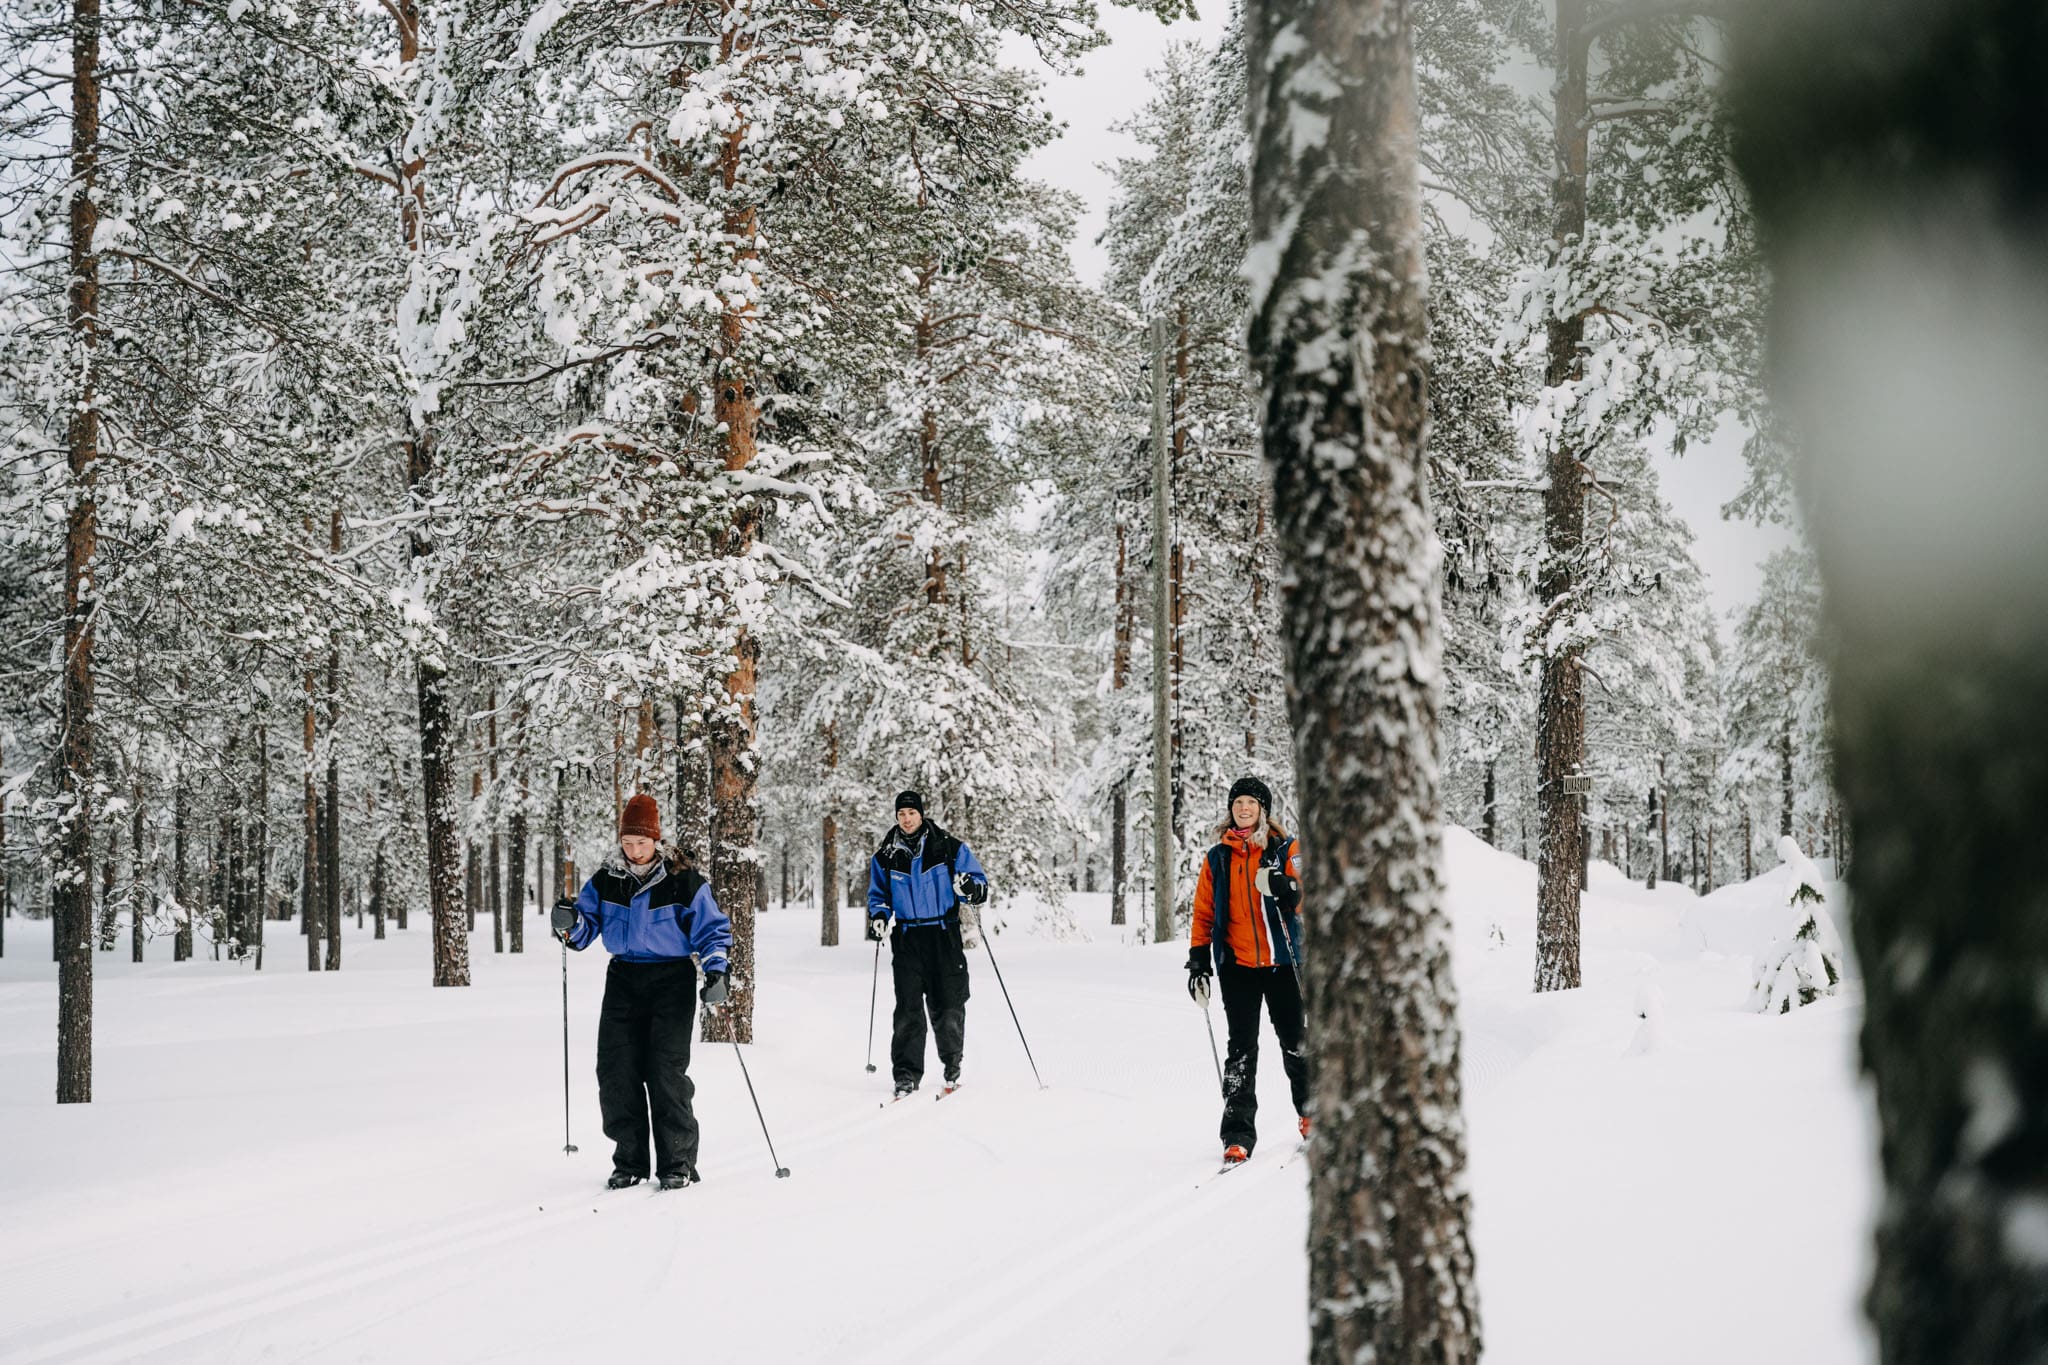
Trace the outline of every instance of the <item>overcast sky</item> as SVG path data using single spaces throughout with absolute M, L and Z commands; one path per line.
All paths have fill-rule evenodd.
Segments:
M 1199 20 L 1163 25 L 1155 18 L 1112 5 L 1103 6 L 1102 23 L 1112 42 L 1091 55 L 1080 74 L 1048 79 L 1046 91 L 1051 110 L 1066 127 L 1066 134 L 1028 162 L 1028 174 L 1078 194 L 1087 206 L 1077 231 L 1073 257 L 1084 280 L 1099 284 L 1107 259 L 1095 239 L 1101 230 L 1111 187 L 1104 165 L 1136 150 L 1135 142 L 1111 129 L 1139 109 L 1149 92 L 1145 74 L 1159 64 L 1166 46 L 1174 40 L 1216 40 L 1229 14 L 1223 0 L 1205 0 Z M 1718 511 L 1743 483 L 1739 433 L 1724 433 L 1725 438 L 1692 448 L 1683 458 L 1663 457 L 1657 461 L 1662 493 L 1696 534 L 1695 555 L 1707 577 L 1711 602 L 1727 636 L 1726 615 L 1746 605 L 1759 586 L 1761 560 L 1794 539 L 1787 529 L 1724 521 Z

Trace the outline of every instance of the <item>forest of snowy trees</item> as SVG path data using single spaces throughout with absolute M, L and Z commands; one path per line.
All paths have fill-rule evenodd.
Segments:
M 1247 339 L 1246 45 L 1235 18 L 1219 46 L 1171 49 L 1116 165 L 1101 287 L 1077 279 L 1068 249 L 1078 205 L 1021 169 L 1056 132 L 1029 65 L 1071 66 L 1101 39 L 1086 5 L 1046 3 L 840 11 L 817 3 L 637 7 L 501 4 L 135 6 L 74 0 L 12 11 L 0 374 L 10 446 L 0 513 L 0 748 L 8 913 L 67 916 L 66 999 L 86 1008 L 92 952 L 204 954 L 337 970 L 353 925 L 432 928 L 437 984 L 464 984 L 470 952 L 523 950 L 526 921 L 632 791 L 655 790 L 738 925 L 784 896 L 813 897 L 830 943 L 895 788 L 927 788 L 1008 891 L 1033 890 L 1056 931 L 1063 887 L 1146 897 L 1152 803 L 1149 322 L 1166 324 L 1171 809 L 1182 912 L 1224 788 L 1244 770 L 1268 774 L 1290 822 L 1295 801 L 1274 530 Z M 1431 0 L 1415 11 L 1432 357 L 1428 475 L 1443 589 L 1445 814 L 1548 868 L 1542 985 L 1573 982 L 1580 853 L 1704 889 L 1748 875 L 1780 834 L 1838 853 L 1811 556 L 1782 552 L 1723 643 L 1684 524 L 1659 494 L 1653 457 L 1731 424 L 1750 435 L 1741 516 L 1787 517 L 1786 476 L 1759 398 L 1761 270 L 1700 22 L 1596 23 L 1561 39 L 1519 0 Z M 1581 129 L 1558 182 L 1541 90 Z M 748 1035 L 750 973 L 740 948 L 734 1027 Z
M 1317 1088 L 1308 1259 L 1312 1359 L 1474 1361 L 1480 1348 L 1441 824 L 1533 862 L 1533 990 L 1578 989 L 1588 860 L 1700 892 L 1811 856 L 1848 875 L 1886 1188 L 1869 1306 L 1889 1361 L 2037 1356 L 2045 1253 L 2038 1070 L 2044 644 L 2043 171 L 2038 146 L 2048 19 L 2010 0 L 1774 6 L 1694 0 L 1244 0 L 1216 42 L 1170 49 L 1114 163 L 1099 283 L 1073 264 L 1081 202 L 1026 170 L 1061 134 L 1043 87 L 1107 41 L 1090 0 L 673 0 L 14 0 L 0 25 L 0 923 L 54 921 L 57 1100 L 93 1099 L 93 964 L 103 955 L 338 972 L 363 934 L 429 936 L 433 986 L 468 987 L 477 954 L 514 953 L 642 791 L 731 918 L 731 1007 L 706 1013 L 705 1038 L 753 1042 L 756 916 L 806 914 L 833 946 L 894 791 L 913 786 L 978 853 L 996 893 L 980 927 L 1072 935 L 1065 894 L 1106 890 L 1132 943 L 1187 924 L 1196 875 L 1233 778 L 1259 773 L 1303 847 L 1301 988 Z M 1723 617 L 1658 470 L 1710 446 L 1743 452 L 1729 516 L 1793 528 L 1745 606 Z M 1161 21 L 1193 14 L 1187 0 L 1137 0 Z M 1138 854 L 1164 832 L 1171 877 Z

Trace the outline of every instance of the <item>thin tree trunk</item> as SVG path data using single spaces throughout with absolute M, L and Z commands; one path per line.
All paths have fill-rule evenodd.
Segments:
M 517 803 L 508 820 L 505 911 L 508 927 L 509 951 L 514 954 L 523 954 L 524 915 L 529 896 L 526 877 L 527 861 L 532 845 L 529 828 L 528 802 L 530 798 L 523 755 L 520 759 L 519 793 Z
M 59 787 L 64 806 L 53 878 L 53 940 L 58 967 L 57 1099 L 59 1103 L 89 1103 L 92 1097 L 93 967 L 91 949 L 95 708 L 93 623 L 97 593 L 94 563 L 97 545 L 96 487 L 100 432 L 96 390 L 99 307 L 99 264 L 96 250 L 101 12 L 99 0 L 73 0 L 71 9 L 72 105 L 70 160 L 68 326 L 78 387 L 68 397 L 67 464 L 71 488 L 65 540 L 65 615 L 61 686 Z
M 837 946 L 840 942 L 840 904 L 838 828 L 832 804 L 836 790 L 838 759 L 838 735 L 836 723 L 825 726 L 825 811 L 821 823 L 821 868 L 819 890 L 821 909 L 821 946 Z
M 269 794 L 269 753 L 266 728 L 260 726 L 257 731 L 258 761 L 258 780 L 256 804 L 255 893 L 256 900 L 255 935 L 256 970 L 262 970 L 268 918 Z
M 1441 886 L 1439 589 L 1425 463 L 1427 331 L 1410 16 L 1404 0 L 1256 0 L 1246 9 L 1252 68 L 1252 258 L 1271 262 L 1272 278 L 1254 281 L 1250 349 L 1264 379 L 1263 444 L 1273 474 L 1276 535 L 1288 568 L 1283 595 L 1306 858 L 1303 964 L 1317 1123 L 1310 1175 L 1309 1281 L 1310 1359 L 1317 1365 L 1370 1361 L 1470 1365 L 1481 1349 L 1466 1188 L 1458 1031 Z
M 144 960 L 146 910 L 148 902 L 148 875 L 144 856 L 145 822 L 142 784 L 138 776 L 132 784 L 131 794 L 133 803 L 131 840 L 132 882 L 129 896 L 131 928 L 131 961 L 140 965 Z
M 172 892 L 177 909 L 177 926 L 174 932 L 174 961 L 185 961 L 192 955 L 191 918 L 194 909 L 189 881 L 188 867 L 189 787 L 182 755 L 178 761 L 173 800 L 173 847 Z
M 1137 588 L 1130 580 L 1127 527 L 1121 503 L 1116 510 L 1115 614 L 1112 659 L 1112 696 L 1122 693 L 1129 683 L 1133 640 L 1135 634 Z M 1128 836 L 1128 777 L 1120 777 L 1113 786 L 1111 800 L 1111 920 L 1113 927 L 1127 924 Z
M 120 853 L 120 832 L 118 824 L 109 824 L 104 856 L 101 862 L 101 884 L 97 920 L 98 951 L 111 952 L 116 945 L 118 910 L 116 892 L 116 882 Z
M 1582 647 L 1575 641 L 1546 648 L 1540 665 L 1537 754 L 1539 831 L 1536 990 L 1575 989 L 1580 983 L 1580 898 L 1581 802 L 1564 792 L 1564 777 L 1583 773 L 1586 758 L 1584 684 L 1579 664 Z M 1552 259 L 1559 257 L 1585 233 L 1588 153 L 1587 43 L 1579 36 L 1588 0 L 1556 0 L 1557 79 L 1554 89 L 1555 164 L 1552 197 Z M 1548 454 L 1543 510 L 1545 550 L 1538 576 L 1539 634 L 1548 634 L 1551 623 L 1566 623 L 1579 612 L 1578 581 L 1584 534 L 1584 488 L 1580 452 L 1559 438 Z M 1550 321 L 1545 383 L 1553 388 L 1574 382 L 1582 372 L 1583 313 Z
M 341 968 L 342 938 L 342 909 L 340 839 L 341 811 L 338 724 L 341 701 L 339 636 L 338 631 L 328 654 L 325 694 L 326 700 L 327 756 L 322 845 L 326 919 L 326 970 L 333 971 Z M 330 553 L 338 555 L 342 548 L 342 516 L 338 506 L 330 514 Z
M 1497 760 L 1489 759 L 1486 765 L 1483 792 L 1482 833 L 1485 842 L 1492 847 L 1498 848 L 1498 823 Z
M 325 936 L 326 904 L 322 889 L 321 826 L 319 804 L 317 748 L 317 674 L 309 666 L 304 677 L 305 698 L 302 730 L 303 812 L 303 836 L 301 892 L 302 930 L 306 940 L 308 970 L 316 973 L 323 969 L 322 942 Z
M 1128 836 L 1127 783 L 1120 779 L 1111 790 L 1111 922 L 1114 927 L 1127 924 L 1126 882 L 1128 875 Z
M 1782 727 L 1779 739 L 1781 796 L 1780 835 L 1784 836 L 1793 834 L 1795 810 L 1794 747 L 1792 722 L 1788 719 Z
M 1658 760 L 1659 796 L 1658 820 L 1659 824 L 1659 865 L 1655 875 L 1656 880 L 1671 881 L 1671 866 L 1669 840 L 1669 806 L 1668 789 L 1665 782 L 1665 760 L 1660 756 Z
M 487 758 L 490 783 L 489 832 L 487 855 L 488 894 L 492 925 L 494 954 L 502 954 L 505 950 L 504 902 L 501 859 L 503 850 L 497 822 L 499 768 L 496 708 L 497 704 L 496 691 L 489 693 L 487 717 Z M 643 706 L 643 749 L 646 708 Z

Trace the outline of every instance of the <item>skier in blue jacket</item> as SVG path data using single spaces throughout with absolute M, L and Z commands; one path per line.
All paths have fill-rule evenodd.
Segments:
M 987 876 L 969 846 L 924 817 L 922 795 L 913 789 L 896 797 L 896 822 L 871 860 L 868 896 L 868 935 L 877 942 L 888 934 L 891 915 L 896 923 L 891 943 L 895 1005 L 892 1023 L 891 1059 L 896 1099 L 918 1089 L 924 1070 L 928 1011 L 948 1091 L 959 1085 L 969 984 L 958 903 L 980 904 L 987 898 Z
M 698 972 L 702 966 L 704 1003 L 715 1008 L 726 1003 L 730 925 L 702 876 L 658 843 L 661 832 L 657 802 L 643 792 L 629 799 L 620 818 L 618 846 L 573 900 L 556 904 L 552 922 L 560 939 L 578 952 L 600 939 L 611 956 L 599 1022 L 597 1069 L 603 1130 L 616 1146 L 608 1188 L 627 1188 L 655 1174 L 663 1191 L 695 1183 L 700 1130 L 692 1110 L 694 1084 L 687 1075 L 695 1018 Z

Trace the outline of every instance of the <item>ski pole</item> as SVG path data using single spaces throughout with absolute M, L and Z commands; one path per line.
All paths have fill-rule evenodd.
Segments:
M 1017 1015 L 1003 979 L 992 948 L 992 933 L 985 929 L 981 935 L 984 946 L 988 951 L 992 967 L 996 975 L 1010 1013 L 1034 1075 L 1040 1089 L 1047 1088 L 1039 1074 Z
M 868 1037 L 866 1071 L 872 1073 L 876 1071 L 876 1067 L 872 1060 L 878 986 L 880 939 L 875 939 L 874 965 L 871 986 L 870 1028 Z
M 777 1178 L 787 1178 L 790 1174 L 789 1168 L 781 1165 L 773 1147 L 772 1140 L 738 1041 L 736 1027 L 730 1027 L 729 1030 L 736 1057 L 743 1075 L 772 1159 L 775 1163 L 775 1174 Z M 713 1006 L 712 1009 L 722 1009 L 722 1006 Z
M 1203 1009 L 1204 1017 L 1212 1052 L 1212 1060 L 1214 1061 L 1219 1082 L 1219 1089 L 1227 1100 L 1228 1094 L 1213 1027 L 1213 1019 L 1205 1002 Z
M 566 941 L 561 941 L 563 1032 L 564 1099 L 565 1154 L 575 1154 L 578 1150 L 570 1139 L 570 1115 L 568 995 L 567 959 L 568 946 Z M 575 878 L 574 864 L 571 860 L 565 867 L 565 891 L 574 886 Z

